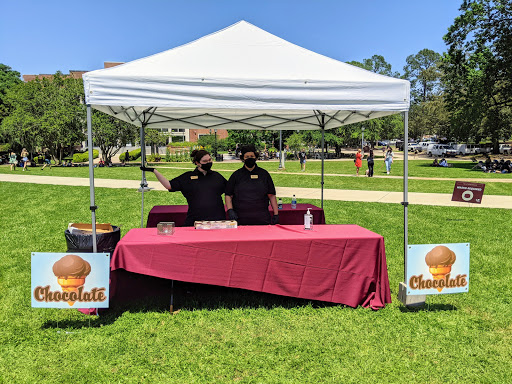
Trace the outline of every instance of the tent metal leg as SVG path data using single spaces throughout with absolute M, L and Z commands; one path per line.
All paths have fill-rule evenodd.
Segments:
M 424 295 L 409 295 L 407 292 L 407 269 L 408 247 L 408 113 L 407 110 L 404 114 L 404 144 L 403 187 L 403 199 L 402 204 L 404 208 L 404 282 L 399 284 L 399 291 L 398 298 L 405 306 L 420 306 L 425 304 L 426 296 Z
M 89 167 L 90 191 L 90 203 L 91 217 L 92 231 L 93 249 L 93 253 L 97 253 L 96 223 L 96 214 L 95 212 L 97 208 L 95 204 L 94 172 L 93 155 L 92 127 L 92 123 L 91 106 L 87 104 L 87 119 L 88 141 Z
M 141 191 L 141 228 L 145 227 L 144 226 L 144 192 L 147 187 L 147 184 L 145 176 L 145 171 L 142 171 L 141 182 L 139 191 Z M 141 152 L 141 166 L 145 166 L 145 139 L 144 134 L 145 124 L 142 124 L 140 130 Z
M 321 148 L 322 146 L 321 155 L 321 207 L 323 211 L 324 199 L 324 150 L 325 144 L 324 133 L 325 129 L 324 128 L 325 120 L 324 122 L 325 116 L 326 115 L 322 114 L 321 136 Z

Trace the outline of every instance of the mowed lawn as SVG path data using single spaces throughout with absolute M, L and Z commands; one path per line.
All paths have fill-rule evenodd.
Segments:
M 453 168 L 438 168 L 430 167 L 431 160 L 410 160 L 409 165 L 409 177 L 437 178 L 441 180 L 410 179 L 408 191 L 413 192 L 452 193 L 454 187 L 455 179 L 481 179 L 486 183 L 485 194 L 492 195 L 512 195 L 512 174 L 491 174 L 473 170 L 474 164 L 470 161 L 453 161 Z M 399 160 L 394 162 L 391 175 L 400 177 L 387 177 L 384 166 L 383 161 L 377 159 L 375 167 L 375 176 L 382 176 L 371 178 L 350 176 L 346 175 L 355 175 L 355 168 L 351 160 L 325 161 L 325 189 L 366 190 L 398 192 L 403 190 L 403 161 Z M 261 161 L 257 163 L 271 173 L 276 186 L 284 187 L 319 188 L 321 184 L 321 161 L 308 161 L 306 172 L 297 174 L 301 170 L 297 161 L 287 161 L 285 170 L 278 170 L 278 163 L 274 161 Z M 82 177 L 89 178 L 89 172 L 88 167 L 72 167 L 68 168 L 58 167 L 42 170 L 38 167 L 34 167 L 28 172 L 23 172 L 20 168 L 11 173 L 8 166 L 0 166 L 0 173 L 28 174 L 38 176 Z M 140 180 L 141 172 L 136 164 L 127 167 L 95 168 L 94 172 L 95 178 Z M 163 175 L 171 179 L 179 175 L 186 170 L 191 170 L 195 167 L 190 163 L 159 163 L 155 165 Z M 237 169 L 242 166 L 240 162 L 215 162 L 213 169 L 219 171 L 227 178 Z M 156 177 L 148 174 L 147 179 L 151 181 L 156 181 Z M 366 169 L 366 163 L 363 162 L 362 175 Z
M 380 311 L 314 302 L 245 291 L 202 286 L 185 287 L 177 297 L 182 312 L 174 316 L 168 313 L 168 297 L 155 297 L 113 307 L 101 317 L 89 317 L 74 310 L 32 309 L 30 305 L 30 252 L 66 252 L 64 230 L 70 222 L 90 221 L 89 188 L 1 182 L 2 215 L 0 243 L 0 383 L 54 383 L 71 382 L 94 383 L 170 383 L 412 383 L 509 383 L 512 372 L 512 309 L 510 295 L 512 283 L 512 260 L 510 248 L 510 210 L 448 207 L 409 206 L 409 244 L 470 242 L 471 246 L 470 288 L 467 294 L 428 296 L 426 308 L 408 310 L 396 299 L 399 281 L 403 281 L 403 207 L 398 204 L 361 203 L 325 201 L 327 222 L 331 224 L 358 224 L 384 236 L 393 303 Z M 140 224 L 140 194 L 133 190 L 97 188 L 97 221 L 120 225 L 123 234 Z M 146 194 L 146 216 L 151 206 L 159 204 L 181 204 L 185 202 L 180 194 L 153 191 Z M 295 177 L 295 185 L 302 185 L 303 179 Z M 309 200 L 311 204 L 319 205 L 319 201 Z

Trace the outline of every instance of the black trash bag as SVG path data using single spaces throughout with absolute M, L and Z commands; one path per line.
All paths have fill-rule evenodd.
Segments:
M 67 244 L 67 252 L 86 253 L 93 253 L 93 243 L 92 234 L 74 233 L 70 233 L 69 229 L 65 229 L 65 236 Z M 97 252 L 108 253 L 112 256 L 113 253 L 117 244 L 120 240 L 121 236 L 120 228 L 117 226 L 112 226 L 113 230 L 112 232 L 102 233 L 96 233 L 97 247 Z

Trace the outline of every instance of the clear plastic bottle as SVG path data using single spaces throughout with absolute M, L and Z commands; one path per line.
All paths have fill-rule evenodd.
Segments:
M 278 209 L 282 209 L 283 207 L 283 205 L 282 198 L 279 198 L 278 201 Z
M 292 209 L 296 209 L 297 203 L 297 201 L 295 195 L 293 195 L 291 202 L 291 207 Z
M 313 228 L 313 216 L 310 212 L 310 208 L 308 208 L 306 214 L 304 214 L 304 229 L 307 230 L 312 230 Z

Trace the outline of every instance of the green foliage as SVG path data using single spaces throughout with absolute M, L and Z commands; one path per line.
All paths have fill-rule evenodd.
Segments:
M 26 147 L 32 153 L 37 148 L 47 148 L 55 158 L 61 159 L 65 152 L 70 152 L 74 146 L 81 143 L 85 138 L 86 119 L 84 106 L 80 102 L 83 97 L 83 84 L 81 80 L 63 76 L 59 71 L 51 78 L 38 79 L 25 83 L 20 83 L 8 89 L 4 101 L 12 107 L 11 113 L 3 119 L 1 129 L 4 136 L 8 137 L 10 142 L 18 146 Z
M 6 152 L 10 151 L 11 147 L 11 144 L 9 143 L 3 143 L 5 144 L 0 144 L 0 152 Z
M 87 150 L 86 152 L 80 153 L 76 153 L 74 154 L 72 159 L 73 163 L 81 163 L 88 162 L 89 160 L 89 154 Z M 95 159 L 99 157 L 99 151 L 97 150 L 93 150 L 93 159 Z
M 409 55 L 406 59 L 407 64 L 404 68 L 404 77 L 410 81 L 411 85 L 411 98 L 413 103 L 427 102 L 434 96 L 439 96 L 442 92 L 442 85 L 441 83 L 442 73 L 440 69 L 441 59 L 441 55 L 433 50 L 428 49 L 424 49 L 413 55 Z
M 161 160 L 161 156 L 158 154 L 151 154 L 146 157 L 147 162 L 160 162 Z
M 92 130 L 94 143 L 101 149 L 103 160 L 107 162 L 111 161 L 111 158 L 117 154 L 127 143 L 135 142 L 139 136 L 139 131 L 136 126 L 123 121 L 99 111 L 94 110 L 92 114 Z M 124 161 L 124 154 L 120 155 L 121 161 Z
M 189 142 L 171 142 L 173 143 L 169 143 L 167 147 L 170 148 L 189 148 L 194 146 L 198 144 L 197 143 Z
M 388 63 L 383 56 L 379 55 L 374 55 L 369 59 L 364 59 L 363 63 L 356 61 L 351 61 L 347 63 L 353 65 L 354 65 L 372 72 L 392 77 L 400 77 L 400 73 L 392 71 L 392 65 Z
M 286 139 L 285 143 L 290 149 L 294 151 L 298 151 L 302 149 L 303 147 L 307 146 L 307 142 L 304 133 L 294 133 Z
M 457 17 L 444 38 L 449 48 L 443 60 L 444 81 L 447 92 L 446 98 L 451 112 L 451 126 L 455 136 L 463 136 L 464 132 L 460 132 L 461 127 L 467 131 L 466 136 L 470 136 L 478 140 L 482 137 L 490 137 L 497 153 L 500 137 L 509 137 L 512 132 L 512 118 L 511 113 L 512 101 L 512 3 L 508 0 L 475 0 L 471 1 L 465 0 L 460 7 L 461 15 Z
M 11 107 L 5 99 L 7 91 L 17 85 L 22 83 L 21 76 L 19 72 L 13 70 L 8 66 L 4 64 L 0 63 L 0 126 L 1 126 L 3 118 L 9 115 Z

